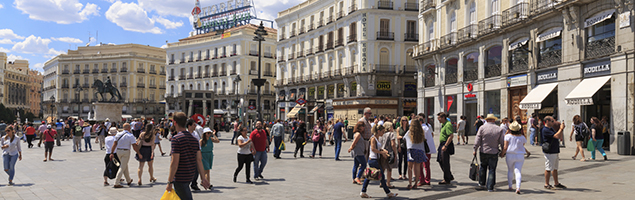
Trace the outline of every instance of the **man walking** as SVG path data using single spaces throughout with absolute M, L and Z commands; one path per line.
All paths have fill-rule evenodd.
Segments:
M 120 162 L 120 167 L 118 171 L 116 176 L 114 188 L 121 188 L 123 187 L 120 182 L 122 174 L 126 179 L 128 187 L 130 186 L 134 180 L 130 178 L 128 164 L 130 158 L 131 148 L 138 153 L 138 145 L 134 136 L 130 131 L 132 126 L 126 122 L 123 126 L 123 131 L 118 133 L 115 137 L 115 141 L 110 149 L 111 149 L 110 156 L 110 160 L 114 159 L 115 149 Z M 141 154 L 139 154 L 139 158 L 142 158 Z
M 485 119 L 486 123 L 480 127 L 477 133 L 475 141 L 473 155 L 476 156 L 476 152 L 479 151 L 479 155 L 481 162 L 479 172 L 479 185 L 482 189 L 485 185 L 490 193 L 493 191 L 496 180 L 496 170 L 499 153 L 499 148 L 503 150 L 504 144 L 504 137 L 505 133 L 503 129 L 496 125 L 495 122 L 498 119 L 492 114 L 488 114 Z M 489 174 L 485 175 L 487 170 L 489 170 Z
M 447 115 L 443 112 L 439 112 L 437 116 L 438 121 L 442 124 L 440 134 L 440 143 L 438 149 L 437 159 L 444 174 L 444 180 L 438 183 L 441 185 L 446 185 L 451 184 L 451 182 L 454 178 L 451 172 L 450 161 L 450 155 L 454 153 L 454 146 L 452 142 L 453 136 L 453 130 L 452 125 L 447 119 Z
M 200 150 L 199 141 L 195 138 L 186 130 L 187 116 L 184 112 L 177 112 L 173 118 L 175 129 L 175 131 L 179 133 L 172 137 L 171 144 L 171 157 L 170 168 L 166 190 L 171 192 L 173 189 L 180 199 L 185 200 L 192 200 L 192 195 L 191 191 L 188 187 L 194 176 L 197 176 L 196 170 L 202 181 L 202 187 L 209 188 L 210 184 L 204 176 L 204 170 L 202 162 L 202 156 Z
M 335 140 L 335 144 L 334 142 L 335 148 L 335 159 L 336 161 L 340 161 L 339 156 L 341 150 L 342 142 L 342 136 L 344 132 L 345 134 L 345 126 L 340 117 L 336 122 L 333 129 L 333 136 Z
M 62 133 L 63 133 L 65 125 L 62 119 L 58 119 L 60 120 L 56 123 L 56 132 L 59 133 L 56 137 L 56 142 L 57 146 L 61 146 Z M 70 126 L 69 124 L 68 126 Z
M 465 138 L 465 127 L 466 123 L 465 120 L 465 116 L 460 116 L 460 119 L 457 124 L 457 141 L 457 145 L 460 145 L 461 138 L 462 140 L 463 138 L 464 144 L 467 144 L 467 140 Z
M 558 180 L 559 153 L 560 153 L 559 143 L 559 139 L 563 139 L 563 131 L 565 127 L 564 123 L 561 124 L 558 130 L 554 130 L 555 121 L 553 117 L 549 116 L 544 118 L 545 126 L 542 130 L 542 139 L 543 143 L 547 143 L 549 147 L 547 151 L 543 151 L 546 160 L 545 167 L 545 183 L 544 188 L 549 189 L 554 189 L 554 187 L 560 189 L 566 189 L 566 186 L 562 185 Z M 553 176 L 555 186 L 549 185 L 550 176 Z
M 80 123 L 76 121 L 71 131 L 72 133 L 71 137 L 73 141 L 73 152 L 80 151 L 78 152 L 82 152 L 81 147 L 81 141 L 83 137 L 83 128 L 78 124 Z
M 53 161 L 52 156 L 52 151 L 54 146 L 55 138 L 58 133 L 56 130 L 52 129 L 52 127 L 51 125 L 47 125 L 47 130 L 44 131 L 42 137 L 46 138 L 45 139 L 45 159 L 42 161 L 46 162 L 48 160 L 46 159 Z
M 44 137 L 43 132 L 47 130 L 47 125 L 45 121 L 42 121 L 41 125 L 39 126 L 37 131 L 36 134 L 40 136 L 40 138 L 38 143 L 38 147 L 41 147 L 42 142 Z
M 233 136 L 231 142 L 232 145 L 234 145 L 234 140 L 238 137 L 239 133 L 238 129 L 239 125 L 239 120 L 237 117 L 236 120 L 233 124 Z
M 196 140 L 196 141 L 200 141 L 203 130 L 203 128 L 192 119 L 187 119 L 186 122 L 187 132 L 191 134 Z M 190 188 L 195 191 L 200 191 L 200 189 L 197 184 L 198 182 L 198 176 L 193 176 L 193 180 L 192 178 L 190 185 Z M 198 174 L 198 169 L 194 167 L 194 174 Z M 196 160 L 201 162 L 203 161 L 201 160 Z
M 253 162 L 254 170 L 254 180 L 264 179 L 262 173 L 267 162 L 267 152 L 269 152 L 269 144 L 267 140 L 267 136 L 265 131 L 263 128 L 262 121 L 258 120 L 256 123 L 256 129 L 251 133 L 250 137 L 253 143 L 254 148 L 256 152 L 254 156 L 254 164 Z
M 537 144 L 537 142 L 535 139 L 537 130 L 539 130 L 539 126 L 536 114 L 532 112 L 531 117 L 528 122 L 530 126 L 530 144 L 533 146 Z
M 7 124 L 3 121 L 5 120 L 0 120 L 0 137 L 4 137 L 6 134 L 5 130 L 7 126 Z
M 282 124 L 280 119 L 277 119 L 275 124 L 272 126 L 271 131 L 273 137 L 274 143 L 274 158 L 278 159 L 282 158 L 280 156 L 281 152 L 280 147 L 283 137 L 284 133 L 284 128 Z
M 134 119 L 136 120 L 131 124 L 132 128 L 132 133 L 136 139 L 137 138 L 138 138 L 140 134 L 143 127 L 143 123 L 138 119 Z

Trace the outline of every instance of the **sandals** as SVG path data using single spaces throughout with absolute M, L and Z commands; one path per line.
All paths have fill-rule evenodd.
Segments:
M 140 181 L 138 181 L 138 185 L 141 186 L 142 184 L 142 182 Z M 130 184 L 129 183 L 129 185 L 130 185 Z
M 574 156 L 570 157 L 574 160 L 576 160 L 576 156 Z
M 388 195 L 387 193 L 387 198 L 393 198 L 397 196 L 399 194 L 393 193 L 389 193 Z
M 127 185 L 130 186 L 132 184 L 133 180 L 131 179 L 128 183 L 127 181 Z
M 43 162 L 47 162 L 47 159 L 44 159 Z
M 412 189 L 412 185 L 410 183 L 407 187 L 408 190 Z
M 150 181 L 151 183 L 155 183 L 157 179 L 155 178 L 151 178 Z
M 356 184 L 361 185 L 364 183 L 360 180 L 358 179 L 356 179 L 354 180 Z
M 551 185 L 545 185 L 544 188 L 547 189 L 552 190 L 555 188 Z
M 516 192 L 515 193 L 520 195 L 521 194 L 520 190 L 516 190 Z
M 109 186 L 109 183 L 108 182 L 104 182 L 104 186 Z

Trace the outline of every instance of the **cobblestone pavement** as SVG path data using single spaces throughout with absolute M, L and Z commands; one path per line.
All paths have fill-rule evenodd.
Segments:
M 563 149 L 560 158 L 560 181 L 569 188 L 562 190 L 544 190 L 544 158 L 538 146 L 527 147 L 533 154 L 526 160 L 523 169 L 522 195 L 518 196 L 507 189 L 506 179 L 507 171 L 504 159 L 499 159 L 497 174 L 497 191 L 491 192 L 474 190 L 476 183 L 467 177 L 469 164 L 472 158 L 471 145 L 460 145 L 451 159 L 452 170 L 456 179 L 451 186 L 434 185 L 406 191 L 407 181 L 397 180 L 392 183 L 398 187 L 392 191 L 399 194 L 399 198 L 447 199 L 514 199 L 518 198 L 541 199 L 629 199 L 626 192 L 634 187 L 635 157 L 629 156 L 620 156 L 614 153 L 608 153 L 609 161 L 602 160 L 582 162 L 570 159 L 574 151 L 573 145 Z M 274 159 L 270 152 L 267 165 L 263 173 L 265 180 L 257 181 L 253 184 L 244 184 L 244 170 L 238 175 L 238 183 L 232 183 L 232 176 L 237 164 L 236 157 L 237 146 L 230 145 L 231 134 L 223 133 L 221 143 L 215 145 L 212 175 L 213 190 L 194 193 L 194 199 L 334 199 L 357 199 L 362 186 L 351 184 L 351 174 L 352 160 L 345 151 L 351 142 L 343 143 L 342 161 L 334 161 L 334 151 L 332 146 L 324 146 L 323 158 L 308 159 L 313 144 L 307 144 L 305 151 L 306 158 L 294 159 L 292 150 L 283 151 L 282 159 Z M 14 186 L 7 186 L 7 173 L 0 173 L 0 199 L 14 200 L 20 199 L 159 199 L 163 193 L 168 172 L 170 156 L 156 156 L 154 165 L 155 177 L 159 180 L 153 184 L 148 182 L 147 166 L 142 178 L 143 185 L 138 187 L 136 171 L 138 163 L 135 159 L 130 159 L 131 175 L 134 181 L 132 186 L 114 190 L 110 179 L 111 186 L 103 186 L 104 152 L 93 142 L 93 152 L 72 153 L 71 141 L 64 141 L 61 147 L 55 147 L 53 157 L 56 161 L 42 162 L 44 147 L 28 149 L 23 142 L 23 160 L 18 162 Z M 439 182 L 442 176 L 438 163 L 433 161 L 431 164 L 433 184 Z M 378 186 L 378 182 L 369 185 L 368 194 L 374 197 L 384 198 L 383 192 Z M 162 143 L 164 151 L 169 150 L 169 141 L 163 139 Z M 295 144 L 289 143 L 286 149 L 293 149 Z M 399 177 L 395 168 L 393 178 Z M 590 157 L 589 151 L 585 154 Z

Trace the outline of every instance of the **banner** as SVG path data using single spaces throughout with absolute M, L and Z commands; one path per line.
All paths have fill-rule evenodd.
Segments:
M 449 112 L 450 108 L 453 103 L 454 98 L 452 97 L 454 96 L 447 96 L 447 111 L 445 112 Z

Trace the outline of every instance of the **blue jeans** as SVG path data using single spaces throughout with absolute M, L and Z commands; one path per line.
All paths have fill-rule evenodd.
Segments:
M 335 149 L 335 160 L 339 160 L 339 156 L 341 149 L 342 143 L 341 134 L 339 137 L 335 137 L 335 143 L 334 141 Z
M 189 186 L 190 184 L 190 182 L 174 182 L 173 185 L 173 190 L 181 200 L 192 200 L 192 194 Z
M 604 140 L 605 139 L 596 139 L 596 141 L 592 142 L 595 148 L 591 153 L 591 158 L 594 159 L 596 158 L 595 153 L 597 149 L 602 155 L 602 156 L 606 156 L 606 154 L 603 148 L 602 147 Z M 598 147 L 599 145 L 599 149 Z
M 536 129 L 532 127 L 531 129 L 530 127 L 530 143 L 533 147 L 535 143 L 536 131 L 537 131 Z
M 481 186 L 486 185 L 488 190 L 494 190 L 494 187 L 496 179 L 496 170 L 498 158 L 498 154 L 488 154 L 480 152 L 480 158 L 481 162 L 479 172 L 479 183 Z M 489 174 L 485 174 L 487 170 L 489 170 Z
M 387 187 L 385 177 L 382 170 L 380 165 L 378 159 L 372 159 L 368 161 L 368 165 L 371 167 L 379 169 L 381 172 L 382 173 L 381 176 L 380 184 L 386 194 L 388 194 L 390 193 L 390 189 Z M 366 192 L 368 184 L 369 184 L 370 180 L 371 179 L 365 179 L 363 183 L 362 190 L 362 192 Z
M 253 164 L 254 168 L 254 178 L 256 178 L 260 176 L 266 165 L 267 161 L 267 152 L 265 151 L 257 151 L 255 155 L 254 156 L 254 160 Z
M 231 140 L 231 144 L 234 144 L 235 139 L 238 138 L 239 134 L 239 132 L 238 131 L 234 131 L 234 132 L 233 136 Z
M 312 157 L 314 157 L 316 153 L 317 148 L 319 148 L 319 156 L 322 156 L 322 145 L 324 141 L 324 139 L 322 138 L 317 142 L 313 142 L 313 146 Z
M 12 181 L 14 177 L 15 173 L 15 165 L 19 156 L 19 154 L 14 155 L 12 156 L 8 154 L 4 155 L 3 156 L 4 169 L 7 174 L 8 174 L 10 182 L 11 181 Z
M 90 142 L 91 137 L 89 136 L 85 136 L 84 138 L 85 146 L 85 150 L 88 150 L 90 146 L 90 148 L 91 152 L 92 150 L 92 144 Z
M 364 170 L 365 169 L 367 164 L 366 160 L 365 155 L 359 155 L 355 157 L 354 158 L 354 165 L 352 171 L 352 175 L 353 179 L 357 178 L 361 178 L 362 175 Z
M 279 157 L 281 153 L 280 147 L 282 140 L 282 136 L 274 136 L 274 157 Z

